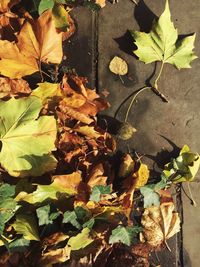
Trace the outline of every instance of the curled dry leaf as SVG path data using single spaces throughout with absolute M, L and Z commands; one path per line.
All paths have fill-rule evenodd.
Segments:
M 143 236 L 147 243 L 153 247 L 157 247 L 159 248 L 162 244 L 166 243 L 167 240 L 180 231 L 180 219 L 178 213 L 174 212 L 174 205 L 171 201 L 167 203 L 163 203 L 159 206 L 153 206 L 145 209 L 145 210 L 142 217 L 141 223 L 144 228 L 143 232 Z
M 109 67 L 110 71 L 117 75 L 126 75 L 128 72 L 128 66 L 126 62 L 126 61 L 121 58 L 117 56 L 115 56 L 111 61 L 109 65 Z
M 19 0 L 1 0 L 0 5 L 0 12 L 3 13 L 8 11 L 15 5 L 21 1 Z

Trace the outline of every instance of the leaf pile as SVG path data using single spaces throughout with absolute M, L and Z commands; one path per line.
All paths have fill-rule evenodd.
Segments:
M 0 22 L 3 30 L 0 42 L 0 129 L 1 150 L 0 157 L 0 266 L 46 266 L 62 266 L 63 262 L 69 266 L 113 266 L 117 260 L 121 265 L 136 266 L 149 266 L 149 252 L 162 249 L 167 244 L 167 240 L 180 230 L 180 220 L 175 208 L 169 189 L 173 184 L 193 180 L 199 168 L 199 155 L 191 152 L 187 146 L 183 147 L 178 157 L 165 166 L 159 177 L 153 177 L 160 181 L 152 183 L 149 169 L 139 158 L 129 154 L 123 155 L 116 164 L 116 141 L 107 131 L 99 126 L 97 114 L 101 111 L 109 107 L 107 100 L 100 97 L 94 90 L 87 88 L 87 80 L 82 77 L 62 72 L 60 66 L 63 56 L 62 44 L 74 31 L 74 24 L 68 13 L 67 6 L 74 6 L 66 1 L 33 1 L 37 10 L 29 9 L 19 1 L 1 1 L 0 10 L 3 19 Z M 10 27 L 10 19 L 13 19 L 14 27 Z M 104 1 L 98 1 L 99 5 L 104 5 Z M 31 84 L 40 79 L 39 83 Z M 12 12 L 15 5 L 15 13 Z

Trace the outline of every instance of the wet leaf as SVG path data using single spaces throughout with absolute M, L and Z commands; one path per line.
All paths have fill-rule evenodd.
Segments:
M 26 176 L 30 175 L 37 176 L 54 169 L 56 165 L 56 161 L 50 154 L 55 148 L 54 142 L 55 142 L 57 132 L 55 118 L 48 116 L 44 116 L 36 120 L 42 107 L 40 100 L 35 97 L 29 97 L 24 99 L 12 99 L 6 102 L 0 101 L 0 110 L 1 116 L 0 127 L 1 131 L 0 135 L 0 139 L 2 143 L 2 148 L 0 154 L 0 164 L 6 169 L 10 175 L 18 177 Z M 48 165 L 49 169 L 43 169 L 42 164 Z
M 138 48 L 134 53 L 138 56 L 140 60 L 147 64 L 157 61 L 161 61 L 165 63 L 173 64 L 175 66 L 179 69 L 184 68 L 191 68 L 190 64 L 193 60 L 197 58 L 193 51 L 195 38 L 195 33 L 191 36 L 185 37 L 181 39 L 178 39 L 178 33 L 174 26 L 173 22 L 171 20 L 171 16 L 169 7 L 168 0 L 166 0 L 166 4 L 165 9 L 163 13 L 157 22 L 153 24 L 151 32 L 149 33 L 134 31 L 132 33 L 135 43 Z

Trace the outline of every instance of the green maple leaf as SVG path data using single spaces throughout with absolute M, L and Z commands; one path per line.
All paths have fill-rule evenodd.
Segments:
M 0 101 L 0 139 L 2 146 L 0 153 L 0 162 L 3 168 L 11 175 L 16 177 L 20 176 L 21 177 L 30 175 L 33 176 L 38 176 L 48 171 L 53 170 L 56 166 L 56 159 L 51 155 L 51 151 L 56 149 L 54 143 L 55 143 L 57 131 L 55 118 L 51 116 L 43 116 L 38 119 L 39 114 L 42 107 L 40 99 L 36 97 L 30 97 L 23 99 L 11 99 L 8 101 Z
M 178 41 L 178 33 L 174 26 L 173 22 L 171 20 L 171 16 L 169 7 L 168 0 L 167 0 L 164 12 L 160 17 L 158 21 L 154 23 L 152 29 L 150 33 L 146 33 L 137 31 L 132 31 L 133 38 L 135 39 L 135 43 L 138 48 L 134 53 L 138 56 L 140 60 L 147 64 L 157 61 L 162 61 L 163 63 L 167 63 L 171 64 L 175 66 L 179 69 L 184 68 L 191 68 L 190 64 L 193 60 L 197 58 L 193 51 L 195 38 L 195 33 L 191 36 L 186 37 Z

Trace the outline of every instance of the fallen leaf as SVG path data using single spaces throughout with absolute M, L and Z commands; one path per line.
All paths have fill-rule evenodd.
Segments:
M 173 64 L 175 66 L 179 69 L 184 68 L 191 68 L 190 64 L 193 60 L 197 58 L 193 51 L 195 38 L 195 33 L 191 36 L 185 37 L 181 39 L 178 39 L 178 33 L 174 26 L 173 22 L 171 21 L 171 17 L 168 0 L 166 0 L 166 4 L 165 9 L 163 13 L 157 22 L 153 24 L 152 31 L 149 33 L 134 31 L 132 33 L 135 43 L 138 48 L 134 53 L 138 56 L 140 60 L 147 64 L 157 61 L 161 61 L 165 63 Z
M 12 225 L 15 230 L 18 234 L 22 234 L 24 238 L 24 239 L 29 240 L 33 240 L 38 241 L 40 240 L 38 231 L 36 222 L 33 216 L 29 215 L 22 214 L 18 214 L 16 217 L 16 220 Z
M 117 75 L 126 75 L 128 72 L 128 66 L 126 62 L 126 61 L 121 58 L 117 56 L 115 56 L 111 61 L 109 65 L 109 67 L 110 71 Z
M 56 30 L 54 20 L 53 21 L 51 10 L 45 12 L 35 21 L 26 21 L 22 27 L 20 32 L 17 36 L 17 43 L 10 42 L 6 40 L 0 40 L 0 71 L 2 75 L 12 78 L 20 78 L 24 76 L 29 75 L 40 70 L 40 66 L 41 62 L 58 64 L 61 62 L 63 54 L 62 49 L 62 33 L 58 33 Z M 4 67 L 6 64 L 7 68 Z
M 15 5 L 21 1 L 19 0 L 1 0 L 0 7 L 0 12 L 4 13 L 4 12 L 8 11 Z
M 31 92 L 31 90 L 28 83 L 25 80 L 21 79 L 16 79 L 2 78 L 1 76 L 0 81 L 0 98 L 13 97 L 11 96 L 17 97 L 15 96 L 25 95 L 29 95 Z
M 145 210 L 142 217 L 141 223 L 144 229 L 143 231 L 143 235 L 147 243 L 151 245 L 153 247 L 160 247 L 164 242 L 165 244 L 167 240 L 180 231 L 180 219 L 178 213 L 174 212 L 174 204 L 169 202 L 167 203 L 163 203 L 159 206 L 150 207 L 146 209 Z
M 21 177 L 30 175 L 34 176 L 38 176 L 48 171 L 53 170 L 56 166 L 56 159 L 51 155 L 51 151 L 55 149 L 55 143 L 57 132 L 55 119 L 51 116 L 43 116 L 38 119 L 39 113 L 42 107 L 41 101 L 35 97 L 27 97 L 29 98 L 11 99 L 8 101 L 0 101 L 0 111 L 1 115 L 0 126 L 1 131 L 0 138 L 2 144 L 2 148 L 0 154 L 0 164 L 7 170 L 9 174 L 16 177 L 20 176 Z M 48 170 L 43 168 L 48 166 Z
M 120 243 L 122 243 L 128 246 L 130 246 L 134 243 L 136 238 L 138 234 L 138 233 L 142 231 L 142 228 L 137 226 L 129 227 L 119 226 L 113 230 L 111 236 L 109 238 L 109 244 Z
M 67 244 L 71 249 L 73 251 L 79 250 L 83 248 L 84 248 L 89 245 L 94 241 L 90 236 L 90 229 L 88 228 L 84 228 L 82 231 L 82 232 L 77 235 L 70 238 Z

